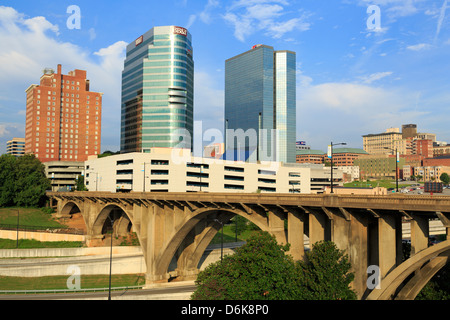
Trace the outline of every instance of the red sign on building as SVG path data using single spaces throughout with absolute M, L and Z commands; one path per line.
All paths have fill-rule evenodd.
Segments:
M 176 34 L 181 35 L 186 37 L 187 35 L 187 29 L 180 27 L 176 27 L 178 26 L 174 27 L 174 34 Z

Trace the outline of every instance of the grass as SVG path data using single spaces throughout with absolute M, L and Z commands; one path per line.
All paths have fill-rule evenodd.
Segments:
M 19 239 L 18 248 L 17 247 L 17 240 L 0 239 L 0 249 L 31 249 L 54 248 L 78 248 L 83 247 L 83 242 L 70 242 L 66 241 L 50 242 L 42 242 L 35 240 Z
M 31 226 L 35 227 L 52 228 L 67 228 L 67 226 L 63 225 L 56 221 L 52 218 L 51 214 L 45 213 L 42 209 L 36 208 L 0 208 L 0 224 L 12 225 L 16 226 L 18 218 L 19 216 L 19 226 L 25 226 L 29 227 Z
M 57 290 L 68 289 L 67 282 L 70 276 L 56 276 L 32 278 L 20 277 L 6 277 L 0 276 L 0 290 Z M 111 282 L 112 282 L 111 287 L 117 287 L 136 286 L 145 284 L 145 276 L 142 274 L 131 274 L 129 275 L 113 275 Z M 109 275 L 81 275 L 81 289 L 104 288 L 109 288 Z
M 229 243 L 236 242 L 235 230 L 235 226 L 232 222 L 231 224 L 227 225 L 224 226 L 224 243 Z M 246 241 L 250 235 L 255 231 L 253 230 L 247 230 L 242 233 L 242 234 L 238 235 L 237 240 L 237 242 Z M 212 240 L 210 244 L 221 244 L 222 230 L 220 229 L 219 231 Z

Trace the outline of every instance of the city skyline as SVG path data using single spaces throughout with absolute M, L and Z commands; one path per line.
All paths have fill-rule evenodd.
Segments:
M 254 44 L 263 44 L 297 52 L 297 140 L 305 141 L 315 149 L 325 149 L 329 142 L 344 142 L 353 147 L 362 147 L 362 134 L 383 132 L 388 128 L 417 122 L 419 132 L 435 132 L 438 140 L 450 141 L 447 117 L 450 99 L 449 83 L 450 66 L 446 61 L 450 48 L 450 33 L 447 1 L 384 1 L 346 0 L 333 2 L 268 0 L 231 1 L 224 4 L 218 1 L 179 1 L 155 2 L 132 1 L 119 3 L 78 1 L 77 5 L 81 11 L 81 29 L 70 29 L 68 23 L 72 13 L 66 12 L 70 4 L 51 1 L 45 3 L 6 1 L 0 7 L 0 40 L 4 44 L 0 49 L 0 153 L 5 153 L 7 140 L 25 135 L 26 88 L 40 76 L 44 68 L 63 64 L 68 70 L 79 69 L 87 70 L 94 91 L 105 92 L 102 138 L 102 150 L 120 150 L 120 88 L 126 45 L 154 26 L 178 25 L 189 29 L 194 41 L 195 77 L 194 121 L 202 121 L 204 130 L 211 128 L 223 130 L 224 118 L 224 60 L 250 49 Z M 380 27 L 372 29 L 369 24 L 373 16 L 368 10 L 373 3 L 380 9 Z

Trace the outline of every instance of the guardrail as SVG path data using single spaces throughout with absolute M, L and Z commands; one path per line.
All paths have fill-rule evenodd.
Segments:
M 88 288 L 84 289 L 75 290 L 71 289 L 58 289 L 36 290 L 0 290 L 0 295 L 21 295 L 50 294 L 68 294 L 68 293 L 72 294 L 83 293 L 104 292 L 108 292 L 110 288 Z M 138 286 L 115 287 L 111 288 L 111 291 L 134 290 L 143 289 L 144 285 L 140 285 Z

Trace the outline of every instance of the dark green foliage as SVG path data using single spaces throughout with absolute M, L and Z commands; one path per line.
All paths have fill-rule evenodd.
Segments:
M 11 206 L 34 207 L 43 206 L 45 202 L 45 193 L 51 186 L 49 181 L 46 177 L 44 167 L 40 161 L 33 155 L 27 155 L 18 158 L 8 155 L 2 155 L 0 158 L 0 207 Z
M 425 286 L 416 297 L 416 300 L 450 300 L 450 265 L 448 264 L 442 268 Z
M 256 233 L 248 239 L 247 244 L 238 249 L 235 254 L 225 256 L 223 262 L 219 261 L 210 265 L 203 271 L 199 275 L 196 281 L 198 288 L 196 292 L 192 295 L 192 299 L 197 300 L 262 300 L 271 299 L 282 300 L 293 299 L 295 288 L 295 281 L 291 278 L 295 273 L 295 264 L 291 257 L 285 254 L 289 247 L 278 245 L 274 237 L 264 232 L 260 233 Z
M 76 191 L 88 191 L 88 190 L 85 185 L 84 181 L 84 177 L 83 175 L 79 175 L 76 181 Z
M 450 177 L 447 173 L 443 173 L 442 175 L 441 173 L 440 180 L 446 185 L 448 185 L 450 182 Z
M 265 231 L 251 236 L 245 245 L 238 249 L 235 254 L 224 257 L 223 262 L 219 261 L 212 264 L 199 274 L 196 283 L 198 287 L 191 298 L 195 300 L 280 300 L 331 299 L 356 299 L 355 293 L 348 287 L 353 278 L 353 274 L 349 273 L 350 267 L 347 257 L 330 242 L 319 243 L 313 248 L 312 252 L 307 254 L 309 262 L 303 263 L 295 262 L 290 255 L 285 254 L 289 249 L 289 245 L 279 245 L 274 237 Z
M 307 262 L 300 261 L 300 280 L 302 291 L 302 299 L 309 300 L 353 300 L 357 298 L 355 292 L 350 289 L 350 284 L 354 278 L 354 274 L 350 272 L 351 266 L 348 257 L 343 251 L 338 249 L 334 243 L 329 241 L 314 243 L 312 251 L 306 253 Z

